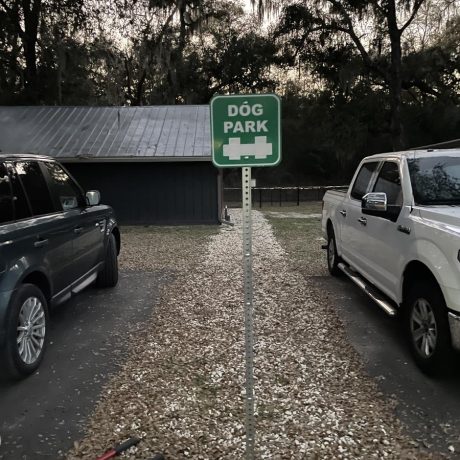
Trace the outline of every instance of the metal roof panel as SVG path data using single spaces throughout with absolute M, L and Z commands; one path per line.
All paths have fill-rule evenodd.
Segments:
M 12 153 L 33 153 L 60 158 L 87 158 L 104 160 L 121 158 L 138 157 L 143 159 L 184 158 L 211 159 L 211 143 L 209 123 L 209 105 L 176 105 L 170 106 L 117 107 L 50 107 L 46 106 L 14 107 L 0 106 L 0 150 Z

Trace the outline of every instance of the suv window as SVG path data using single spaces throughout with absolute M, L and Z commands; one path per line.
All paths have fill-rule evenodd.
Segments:
M 23 162 L 17 162 L 15 165 L 16 172 L 24 188 L 30 204 L 31 206 L 33 215 L 37 216 L 56 212 L 45 180 L 43 176 L 38 163 L 34 161 L 25 161 Z
M 14 215 L 14 219 L 18 220 L 31 217 L 31 214 L 28 202 L 18 176 L 10 163 L 7 166 L 11 182 L 11 186 L 13 198 Z
M 366 193 L 369 185 L 370 180 L 378 165 L 378 162 L 370 162 L 362 165 L 361 169 L 356 177 L 353 187 L 351 191 L 351 197 L 360 201 Z
M 12 196 L 9 177 L 5 165 L 0 163 L 0 224 L 12 221 L 14 219 L 13 212 Z
M 57 198 L 59 207 L 64 211 L 77 208 L 85 204 L 80 190 L 75 183 L 59 164 L 52 162 L 43 162 L 44 165 L 49 174 L 50 182 L 53 195 Z
M 388 205 L 402 205 L 403 200 L 401 183 L 398 164 L 394 162 L 385 162 L 381 169 L 373 190 L 373 192 L 385 192 L 387 196 L 387 201 Z

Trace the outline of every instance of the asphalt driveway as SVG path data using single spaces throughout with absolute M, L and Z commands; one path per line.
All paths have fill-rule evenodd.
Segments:
M 169 276 L 162 272 L 121 272 L 118 287 L 106 290 L 90 288 L 63 305 L 51 312 L 51 327 L 49 345 L 45 358 L 38 372 L 26 380 L 14 383 L 0 383 L 0 459 L 60 459 L 78 438 L 82 437 L 85 420 L 91 414 L 104 384 L 111 375 L 116 372 L 125 357 L 130 336 L 140 330 L 150 319 L 159 295 L 159 280 L 165 281 Z
M 451 373 L 441 377 L 431 378 L 423 374 L 417 367 L 411 357 L 405 339 L 404 332 L 397 318 L 390 318 L 373 303 L 364 293 L 345 277 L 339 279 L 328 276 L 310 278 L 310 282 L 319 285 L 338 311 L 346 327 L 349 340 L 362 357 L 367 372 L 376 380 L 386 397 L 392 399 L 396 415 L 407 427 L 414 439 L 424 446 L 453 458 L 460 458 L 460 355 L 457 355 L 457 361 L 453 363 Z

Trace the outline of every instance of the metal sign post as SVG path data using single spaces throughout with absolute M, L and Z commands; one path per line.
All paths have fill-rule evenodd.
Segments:
M 243 250 L 244 288 L 245 348 L 246 366 L 245 370 L 246 384 L 246 460 L 253 460 L 255 447 L 254 392 L 253 362 L 254 358 L 253 311 L 252 262 L 251 189 L 251 167 L 276 166 L 281 160 L 281 113 L 280 100 L 275 94 L 214 96 L 210 104 L 212 160 L 217 168 L 242 167 Z
M 251 199 L 251 167 L 242 167 L 242 191 L 243 195 L 242 199 L 243 223 L 243 260 L 244 282 L 245 344 L 246 367 L 245 371 L 246 381 L 246 456 L 247 460 L 254 460 L 255 431 L 254 410 L 254 386 L 253 369 L 254 347 L 253 324 L 253 296 L 252 273 L 252 250 Z

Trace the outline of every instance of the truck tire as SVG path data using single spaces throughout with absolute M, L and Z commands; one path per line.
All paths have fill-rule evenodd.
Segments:
M 328 230 L 327 254 L 327 259 L 328 269 L 331 275 L 336 277 L 341 275 L 342 271 L 338 267 L 340 260 L 339 256 L 337 254 L 337 250 L 334 231 L 332 227 Z
M 405 327 L 409 341 L 410 349 L 416 363 L 423 372 L 428 375 L 435 375 L 444 373 L 453 353 L 446 305 L 440 288 L 433 280 L 416 280 L 409 289 L 405 304 Z
M 107 244 L 105 260 L 103 269 L 99 272 L 97 280 L 97 286 L 103 288 L 116 286 L 118 282 L 118 270 L 117 247 L 115 237 L 113 234 L 110 234 Z
M 46 348 L 48 325 L 48 306 L 45 297 L 40 289 L 32 284 L 24 284 L 19 286 L 11 298 L 6 318 L 5 343 L 0 349 L 0 364 L 4 379 L 18 379 L 26 377 L 37 370 L 43 358 Z

